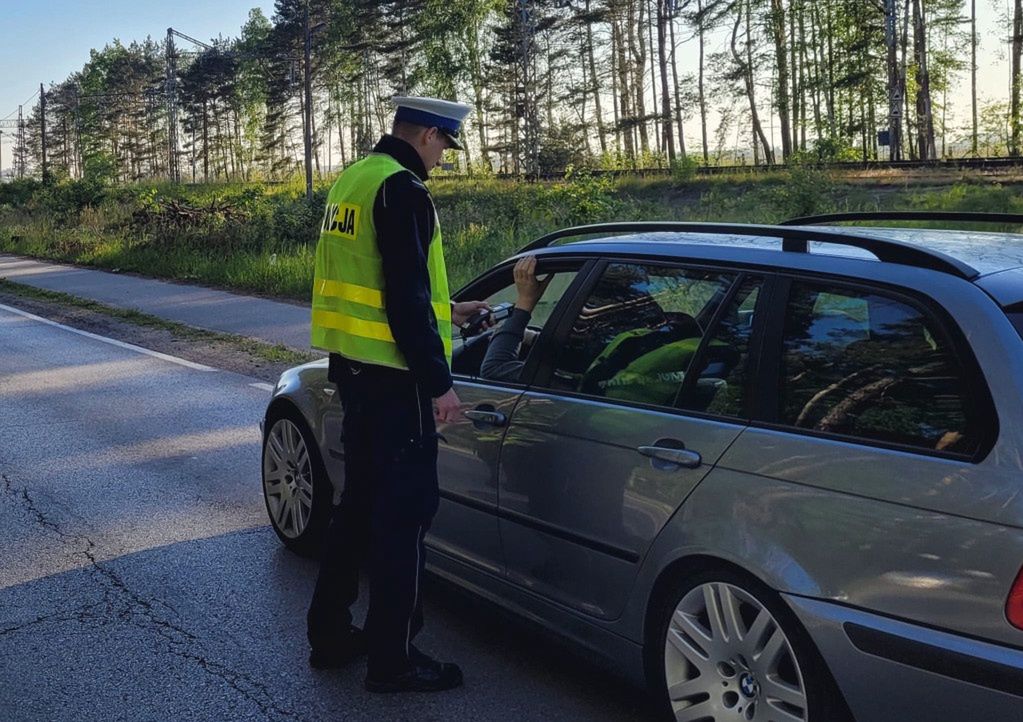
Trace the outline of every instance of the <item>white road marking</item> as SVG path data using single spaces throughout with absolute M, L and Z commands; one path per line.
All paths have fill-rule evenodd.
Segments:
M 217 369 L 180 358 L 127 343 L 64 325 L 0 303 L 0 309 L 26 318 L 76 334 L 106 343 L 153 357 L 199 371 L 216 371 Z
M 249 386 L 255 388 L 267 391 L 273 391 L 275 387 L 271 384 L 263 382 L 257 382 L 255 383 L 250 383 Z

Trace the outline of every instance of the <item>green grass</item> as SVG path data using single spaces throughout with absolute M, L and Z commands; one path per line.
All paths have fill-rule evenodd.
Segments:
M 328 183 L 318 183 L 312 205 L 306 203 L 301 183 L 273 186 L 232 184 L 200 186 L 146 185 L 102 190 L 80 182 L 39 189 L 17 199 L 0 197 L 0 250 L 32 256 L 239 290 L 262 295 L 309 301 L 315 245 Z M 562 227 L 599 222 L 638 220 L 714 221 L 768 223 L 806 214 L 862 210 L 941 210 L 1023 212 L 1023 202 L 1014 186 L 999 184 L 982 175 L 937 178 L 933 176 L 839 177 L 811 166 L 796 166 L 788 171 L 761 175 L 742 173 L 680 180 L 669 177 L 616 179 L 582 175 L 563 181 L 531 184 L 503 179 L 438 179 L 430 182 L 445 238 L 445 252 L 452 288 L 457 288 L 535 238 Z M 183 221 L 167 211 L 169 203 L 185 204 L 197 210 Z
M 170 321 L 134 310 L 118 308 L 69 294 L 41 289 L 0 278 L 0 291 L 27 298 L 78 308 L 105 315 L 137 326 L 165 330 L 180 338 L 203 342 L 216 342 L 226 344 L 237 350 L 268 362 L 296 365 L 318 359 L 318 355 L 293 349 L 281 344 L 271 344 L 243 336 L 210 331 Z

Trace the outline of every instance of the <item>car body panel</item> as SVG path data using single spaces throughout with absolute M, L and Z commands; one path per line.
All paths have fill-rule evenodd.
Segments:
M 925 720 L 939 722 L 1018 719 L 1023 696 L 1023 651 L 987 643 L 829 603 L 785 595 L 785 599 L 808 631 L 835 677 L 840 680 L 843 694 L 856 720 Z M 866 637 L 865 631 L 880 642 L 863 651 L 851 638 Z
M 441 494 L 441 503 L 428 535 L 428 543 L 448 554 L 476 564 L 489 571 L 503 573 L 504 564 L 497 516 L 498 496 L 498 467 L 501 445 L 505 431 L 504 427 L 473 423 L 466 418 L 457 423 L 442 425 L 439 429 L 438 475 Z M 510 416 L 521 391 L 492 385 L 456 380 L 455 387 L 464 409 L 485 408 Z
M 607 619 L 620 615 L 641 558 L 669 518 L 743 428 L 741 424 L 722 423 L 669 412 L 632 408 L 580 398 L 571 398 L 529 390 L 517 408 L 502 451 L 501 478 L 501 525 L 509 578 L 580 611 Z M 701 455 L 703 463 L 697 468 L 656 468 L 667 466 L 639 453 L 638 447 L 651 445 L 668 438 Z
M 1023 631 L 1010 626 L 1003 613 L 1006 596 L 1023 563 L 1023 530 L 930 511 L 719 467 L 708 475 L 659 536 L 643 566 L 622 632 L 631 639 L 640 639 L 646 595 L 660 573 L 679 558 L 708 555 L 745 569 L 775 590 L 848 604 L 1001 642 L 1023 646 Z
M 1013 268 L 990 274 L 977 280 L 977 285 L 990 295 L 1003 307 L 1023 303 L 1023 268 Z

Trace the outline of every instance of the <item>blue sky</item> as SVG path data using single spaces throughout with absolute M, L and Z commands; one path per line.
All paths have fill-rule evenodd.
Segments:
M 178 0 L 174 2 L 154 2 L 143 0 L 0 0 L 0 118 L 15 117 L 19 105 L 37 93 L 41 82 L 47 85 L 64 80 L 88 61 L 90 50 L 100 48 L 117 38 L 126 44 L 150 36 L 157 40 L 165 38 L 168 26 L 203 41 L 221 34 L 227 37 L 237 37 L 250 9 L 258 7 L 270 18 L 273 13 L 274 0 Z M 5 131 L 3 136 L 4 166 L 9 166 L 11 131 Z

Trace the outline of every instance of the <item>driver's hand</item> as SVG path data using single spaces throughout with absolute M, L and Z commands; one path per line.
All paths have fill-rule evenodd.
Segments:
M 549 275 L 542 282 L 538 280 L 535 272 L 537 263 L 535 256 L 530 254 L 524 256 L 517 261 L 513 269 L 513 275 L 517 292 L 516 307 L 531 313 L 537 304 L 553 275 Z

